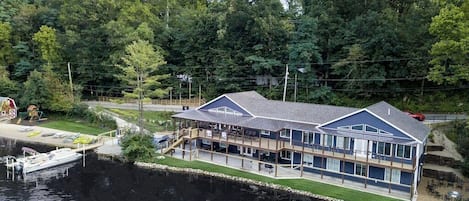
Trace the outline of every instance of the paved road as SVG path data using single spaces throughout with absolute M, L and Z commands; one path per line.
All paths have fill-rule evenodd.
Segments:
M 84 101 L 81 103 L 84 103 L 92 107 L 100 106 L 106 108 L 126 109 L 133 110 L 138 110 L 138 104 L 130 103 L 117 104 L 117 103 L 98 101 Z M 143 107 L 145 111 L 165 111 L 182 112 L 182 105 L 164 105 L 148 104 L 144 104 L 144 107 Z

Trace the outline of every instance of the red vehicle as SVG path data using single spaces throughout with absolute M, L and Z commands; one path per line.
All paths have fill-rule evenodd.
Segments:
M 406 113 L 411 117 L 418 120 L 419 121 L 424 121 L 425 119 L 425 115 L 421 113 L 414 113 L 407 111 Z

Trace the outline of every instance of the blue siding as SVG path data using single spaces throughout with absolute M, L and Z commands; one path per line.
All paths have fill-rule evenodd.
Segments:
M 372 178 L 383 180 L 384 178 L 385 170 L 386 169 L 377 167 L 371 166 L 369 166 L 369 177 Z
M 345 167 L 345 173 L 354 174 L 354 163 L 349 162 L 345 162 L 344 169 Z
M 412 183 L 412 181 L 413 177 L 412 179 L 413 174 L 411 173 L 405 172 L 401 172 L 401 176 L 400 181 L 401 184 L 411 185 Z
M 266 136 L 268 135 L 261 135 L 261 138 L 274 139 L 276 139 L 277 135 L 279 135 L 279 132 L 270 132 L 270 135 Z
M 397 137 L 407 138 L 408 139 L 412 140 L 410 137 L 401 132 L 395 128 L 389 125 L 366 111 L 363 111 L 348 117 L 344 118 L 323 126 L 321 127 L 330 128 L 337 128 L 341 126 L 345 126 L 359 124 L 366 124 L 383 130 L 392 134 Z
M 312 173 L 319 174 L 323 173 L 323 175 L 339 178 L 342 178 L 342 176 L 347 180 L 354 181 L 360 183 L 364 185 L 365 179 L 365 178 L 358 176 L 350 175 L 344 174 L 346 175 L 342 175 L 342 173 L 332 172 L 326 171 L 322 171 L 319 169 L 312 168 L 308 167 L 304 167 L 304 171 Z M 367 179 L 367 185 L 378 186 L 384 188 L 389 188 L 389 184 L 388 182 L 380 181 L 376 179 Z M 410 186 L 403 186 L 396 184 L 391 184 L 391 189 L 405 192 L 409 192 L 410 190 Z
M 199 109 L 200 110 L 208 110 L 214 108 L 222 107 L 225 106 L 232 109 L 237 111 L 243 114 L 243 116 L 251 116 L 248 112 L 244 110 L 236 104 L 227 98 L 225 97 L 221 97 L 221 98 Z
M 321 171 L 313 168 L 308 167 L 304 167 L 304 171 L 307 172 L 318 174 L 321 174 Z

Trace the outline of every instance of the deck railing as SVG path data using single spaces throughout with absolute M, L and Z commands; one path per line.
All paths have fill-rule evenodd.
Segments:
M 209 140 L 213 142 L 225 143 L 240 146 L 249 147 L 255 149 L 260 149 L 273 152 L 278 152 L 283 150 L 287 150 L 322 157 L 333 158 L 353 162 L 358 162 L 366 164 L 397 168 L 413 172 L 414 168 L 412 161 L 403 159 L 393 158 L 393 160 L 384 160 L 379 157 L 374 157 L 371 151 L 362 151 L 348 150 L 345 152 L 338 149 L 316 145 L 312 146 L 303 146 L 295 145 L 287 141 L 265 138 L 257 136 L 244 135 L 238 132 L 233 132 L 217 130 L 190 128 L 181 129 L 181 133 L 187 138 L 193 139 L 198 138 Z

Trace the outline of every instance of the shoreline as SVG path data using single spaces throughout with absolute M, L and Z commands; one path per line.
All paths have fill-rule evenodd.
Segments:
M 297 190 L 286 186 L 275 184 L 258 181 L 239 177 L 231 176 L 224 174 L 220 173 L 216 173 L 198 169 L 186 168 L 181 168 L 164 165 L 154 163 L 136 162 L 133 164 L 138 167 L 147 169 L 156 170 L 164 170 L 176 173 L 191 173 L 201 175 L 214 177 L 242 183 L 254 185 L 272 189 L 276 190 L 280 190 L 288 192 L 306 196 L 316 199 L 327 201 L 343 201 L 343 200 L 315 194 L 305 191 Z

